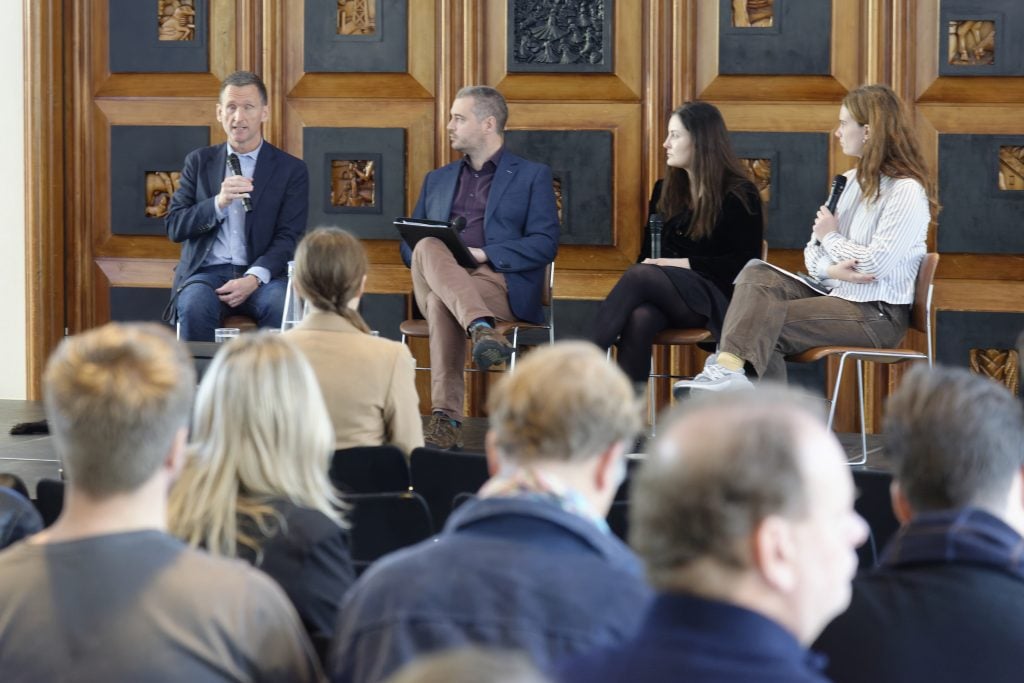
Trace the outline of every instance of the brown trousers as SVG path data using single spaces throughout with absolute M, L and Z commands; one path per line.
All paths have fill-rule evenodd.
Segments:
M 461 421 L 463 416 L 465 389 L 464 374 L 468 325 L 477 318 L 492 318 L 502 321 L 515 319 L 509 307 L 507 286 L 504 276 L 484 264 L 476 268 L 465 268 L 459 265 L 441 240 L 426 237 L 417 243 L 412 255 L 411 270 L 415 300 L 428 323 L 431 370 L 431 393 L 432 411 L 442 411 L 451 418 Z
M 816 294 L 805 285 L 777 272 L 768 266 L 755 264 L 744 267 L 737 279 L 733 297 L 726 314 L 719 349 L 737 356 L 751 364 L 761 379 L 786 381 L 785 357 L 820 345 L 843 345 L 881 348 L 894 346 L 902 340 L 909 323 L 909 305 L 899 305 L 882 302 L 854 302 L 836 297 Z

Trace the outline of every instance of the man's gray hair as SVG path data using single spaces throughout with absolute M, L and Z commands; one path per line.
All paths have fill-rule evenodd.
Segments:
M 656 588 L 669 588 L 677 571 L 699 560 L 709 559 L 723 567 L 741 570 L 751 566 L 748 540 L 763 519 L 776 514 L 799 519 L 808 513 L 809 502 L 798 453 L 802 436 L 809 424 L 823 424 L 821 408 L 807 396 L 789 388 L 761 385 L 756 390 L 704 396 L 686 401 L 660 422 L 661 433 L 635 478 L 631 489 L 630 544 L 646 563 L 649 580 Z
M 508 109 L 506 101 L 499 91 L 489 86 L 475 85 L 463 87 L 456 95 L 456 99 L 470 97 L 474 99 L 473 111 L 479 122 L 492 115 L 496 122 L 496 129 L 499 134 L 503 134 L 508 118 Z
M 629 380 L 595 345 L 579 341 L 567 341 L 541 347 L 532 351 L 494 387 L 488 403 L 491 429 L 502 457 L 512 462 L 559 461 L 585 460 L 600 455 L 609 447 L 623 441 L 632 442 L 640 426 L 640 410 Z
M 894 470 L 894 475 L 914 512 L 958 508 L 971 505 L 998 511 L 1004 508 L 1014 473 L 1024 465 L 1024 410 L 1021 403 L 1003 385 L 960 368 L 919 366 L 908 372 L 886 406 L 884 426 L 885 453 Z

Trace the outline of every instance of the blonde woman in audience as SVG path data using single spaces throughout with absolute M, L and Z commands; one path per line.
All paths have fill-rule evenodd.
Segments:
M 321 227 L 308 233 L 297 248 L 293 281 L 298 293 L 313 309 L 299 325 L 285 334 L 307 357 L 319 382 L 335 431 L 335 449 L 393 443 L 407 453 L 424 444 L 414 376 L 414 361 L 407 347 L 397 342 L 373 336 L 357 310 L 365 286 L 368 264 L 364 249 L 357 238 L 339 228 Z
M 340 504 L 326 474 L 333 449 L 333 432 L 313 372 L 301 353 L 279 334 L 246 334 L 222 348 L 212 362 L 197 392 L 189 458 L 169 497 L 169 531 L 191 544 L 217 555 L 240 557 L 264 571 L 280 584 L 294 604 L 315 646 L 321 651 L 333 632 L 338 605 L 354 577 Z

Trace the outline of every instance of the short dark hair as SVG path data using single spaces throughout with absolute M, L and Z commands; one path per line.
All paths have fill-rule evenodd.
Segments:
M 811 421 L 824 425 L 819 407 L 803 394 L 791 389 L 763 384 L 755 391 L 720 394 L 686 401 L 658 426 L 661 432 L 632 484 L 629 541 L 646 564 L 649 579 L 656 588 L 669 588 L 676 571 L 700 559 L 712 559 L 723 567 L 746 569 L 752 562 L 746 542 L 762 520 L 774 514 L 800 519 L 809 511 L 809 499 L 798 454 L 802 435 Z
M 250 71 L 237 71 L 230 74 L 222 81 L 219 96 L 222 96 L 227 87 L 231 86 L 236 87 L 244 87 L 252 85 L 256 86 L 260 96 L 263 105 L 268 105 L 268 94 L 266 86 L 260 76 Z
M 886 406 L 884 425 L 884 450 L 902 490 L 914 513 L 974 506 L 1001 509 L 1005 504 L 1013 476 L 1024 464 L 1024 407 L 1003 385 L 960 368 L 920 366 L 908 372 Z
M 505 99 L 499 91 L 489 86 L 474 85 L 464 87 L 457 92 L 455 99 L 470 97 L 474 99 L 473 111 L 478 120 L 482 120 L 490 116 L 494 116 L 496 121 L 496 129 L 499 134 L 503 134 L 508 118 L 508 107 Z

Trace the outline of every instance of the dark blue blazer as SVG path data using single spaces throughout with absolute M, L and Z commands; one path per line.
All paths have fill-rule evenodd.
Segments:
M 259 153 L 253 177 L 252 211 L 246 214 L 246 241 L 248 265 L 266 267 L 274 278 L 286 277 L 287 262 L 293 258 L 295 248 L 306 229 L 309 203 L 308 170 L 304 162 L 264 141 Z M 165 222 L 168 237 L 174 242 L 183 243 L 180 261 L 175 270 L 172 300 L 186 279 L 198 270 L 212 247 L 220 224 L 216 218 L 215 200 L 224 177 L 226 165 L 226 143 L 194 150 L 186 157 L 178 189 L 173 195 Z
M 485 250 L 492 269 L 503 274 L 507 283 L 510 307 L 518 319 L 531 322 L 544 322 L 544 316 L 541 300 L 545 267 L 554 260 L 557 253 L 560 230 L 550 167 L 523 159 L 505 150 L 501 155 L 490 190 L 484 216 Z M 427 173 L 412 217 L 449 221 L 462 164 L 461 160 Z M 403 241 L 401 247 L 403 259 L 409 266 L 412 253 Z

